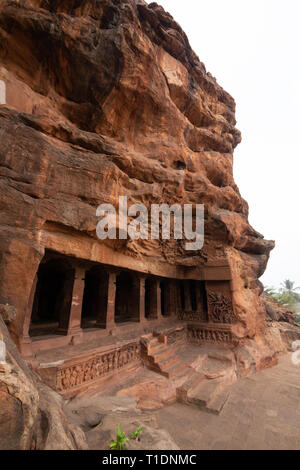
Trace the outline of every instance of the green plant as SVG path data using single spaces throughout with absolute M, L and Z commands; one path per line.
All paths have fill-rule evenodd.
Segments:
M 116 440 L 112 440 L 110 445 L 110 449 L 113 450 L 122 450 L 127 447 L 126 446 L 126 445 L 129 440 L 126 436 L 124 432 L 121 431 L 121 425 L 119 422 L 116 431 Z
M 139 426 L 136 431 L 130 434 L 130 438 L 133 439 L 138 440 L 140 435 L 141 435 L 142 431 L 142 430 L 141 426 Z

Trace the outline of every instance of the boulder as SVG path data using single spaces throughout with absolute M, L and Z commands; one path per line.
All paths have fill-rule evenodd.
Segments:
M 6 346 L 6 363 L 0 365 L 0 450 L 25 450 L 34 449 L 41 450 L 86 449 L 87 445 L 83 431 L 75 426 L 70 425 L 63 411 L 63 400 L 59 395 L 40 381 L 39 377 L 32 372 L 20 356 L 11 338 L 2 318 L 0 318 L 0 334 Z

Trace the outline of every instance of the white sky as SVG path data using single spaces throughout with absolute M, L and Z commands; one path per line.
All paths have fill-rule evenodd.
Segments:
M 276 247 L 272 253 L 267 270 L 262 280 L 266 285 L 278 287 L 285 278 L 293 279 L 300 287 L 300 251 L 298 246 L 300 227 L 298 211 L 299 207 L 300 167 L 299 156 L 300 70 L 299 50 L 300 46 L 300 0 L 157 0 L 174 18 L 182 27 L 188 36 L 192 47 L 206 67 L 217 79 L 219 84 L 234 97 L 237 104 L 237 126 L 242 132 L 243 142 L 236 148 L 234 163 L 234 176 L 243 197 L 248 201 L 250 208 L 250 223 L 268 239 L 275 239 Z

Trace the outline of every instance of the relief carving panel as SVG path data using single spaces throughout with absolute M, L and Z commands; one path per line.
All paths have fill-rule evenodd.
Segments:
M 237 344 L 237 338 L 233 334 L 231 330 L 227 328 L 227 329 L 220 327 L 221 328 L 205 325 L 193 325 L 189 324 L 187 328 L 187 335 L 188 341 L 199 344 L 205 342 L 219 343 L 223 343 L 233 345 Z
M 113 373 L 131 363 L 137 362 L 140 358 L 140 347 L 139 343 L 132 343 L 115 350 L 100 354 L 88 360 L 66 367 L 59 368 L 57 372 L 57 389 L 62 392 L 85 384 L 96 380 Z
M 215 292 L 209 292 L 207 296 L 208 302 L 209 318 L 211 322 L 216 323 L 228 324 L 232 324 L 236 322 L 236 318 L 234 314 L 232 302 L 230 298 L 221 293 Z

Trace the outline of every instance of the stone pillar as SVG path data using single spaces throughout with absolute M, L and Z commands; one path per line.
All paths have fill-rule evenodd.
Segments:
M 38 318 L 38 306 L 39 302 L 40 284 L 39 280 L 37 274 L 36 276 L 33 283 L 34 293 L 32 290 L 29 301 L 29 304 L 31 304 L 30 321 L 30 322 L 34 322 L 39 319 Z M 30 305 L 28 305 L 28 308 L 30 308 Z
M 107 328 L 107 323 L 111 324 L 110 329 L 115 327 L 115 322 L 114 318 L 115 312 L 115 303 L 116 281 L 116 274 L 111 272 L 107 272 L 105 276 L 101 276 L 99 287 L 99 294 L 97 298 L 98 305 L 97 307 L 98 311 L 97 314 L 96 327 L 103 328 Z M 109 312 L 109 317 L 107 316 Z
M 191 298 L 190 292 L 190 288 L 189 281 L 184 281 L 184 286 L 185 304 L 185 311 L 192 311 Z
M 34 308 L 34 301 L 37 287 L 38 283 L 38 279 L 37 275 L 35 275 L 32 286 L 27 307 L 24 320 L 23 326 L 22 333 L 19 339 L 19 343 L 20 351 L 23 356 L 28 356 L 32 355 L 31 339 L 29 335 L 29 330 Z
M 115 320 L 115 311 L 116 289 L 116 279 L 117 273 L 115 272 L 108 272 L 107 296 L 107 302 L 106 323 L 106 328 L 107 330 L 111 330 L 115 328 L 116 327 Z
M 56 334 L 77 336 L 82 334 L 81 323 L 82 304 L 85 284 L 85 269 L 81 267 L 75 267 L 75 277 L 74 274 L 74 270 L 69 271 L 65 281 L 63 291 L 61 294 L 63 298 L 60 298 L 59 305 L 60 314 L 59 317 L 59 327 Z
M 37 306 L 37 302 L 34 302 L 36 293 L 38 286 L 38 279 L 37 275 L 36 275 L 33 281 L 33 282 L 29 298 L 28 305 L 26 311 L 23 327 L 23 337 L 29 336 L 30 322 L 31 324 L 32 319 L 34 319 L 34 315 L 36 317 Z M 38 298 L 38 294 L 37 292 L 37 296 Z
M 141 323 L 145 322 L 146 319 L 145 314 L 145 281 L 146 281 L 145 277 L 141 277 L 140 279 L 139 277 L 139 322 Z
M 156 309 L 157 313 L 156 318 L 161 320 L 163 318 L 162 314 L 161 301 L 161 293 L 160 280 L 155 280 L 155 293 L 156 305 Z

